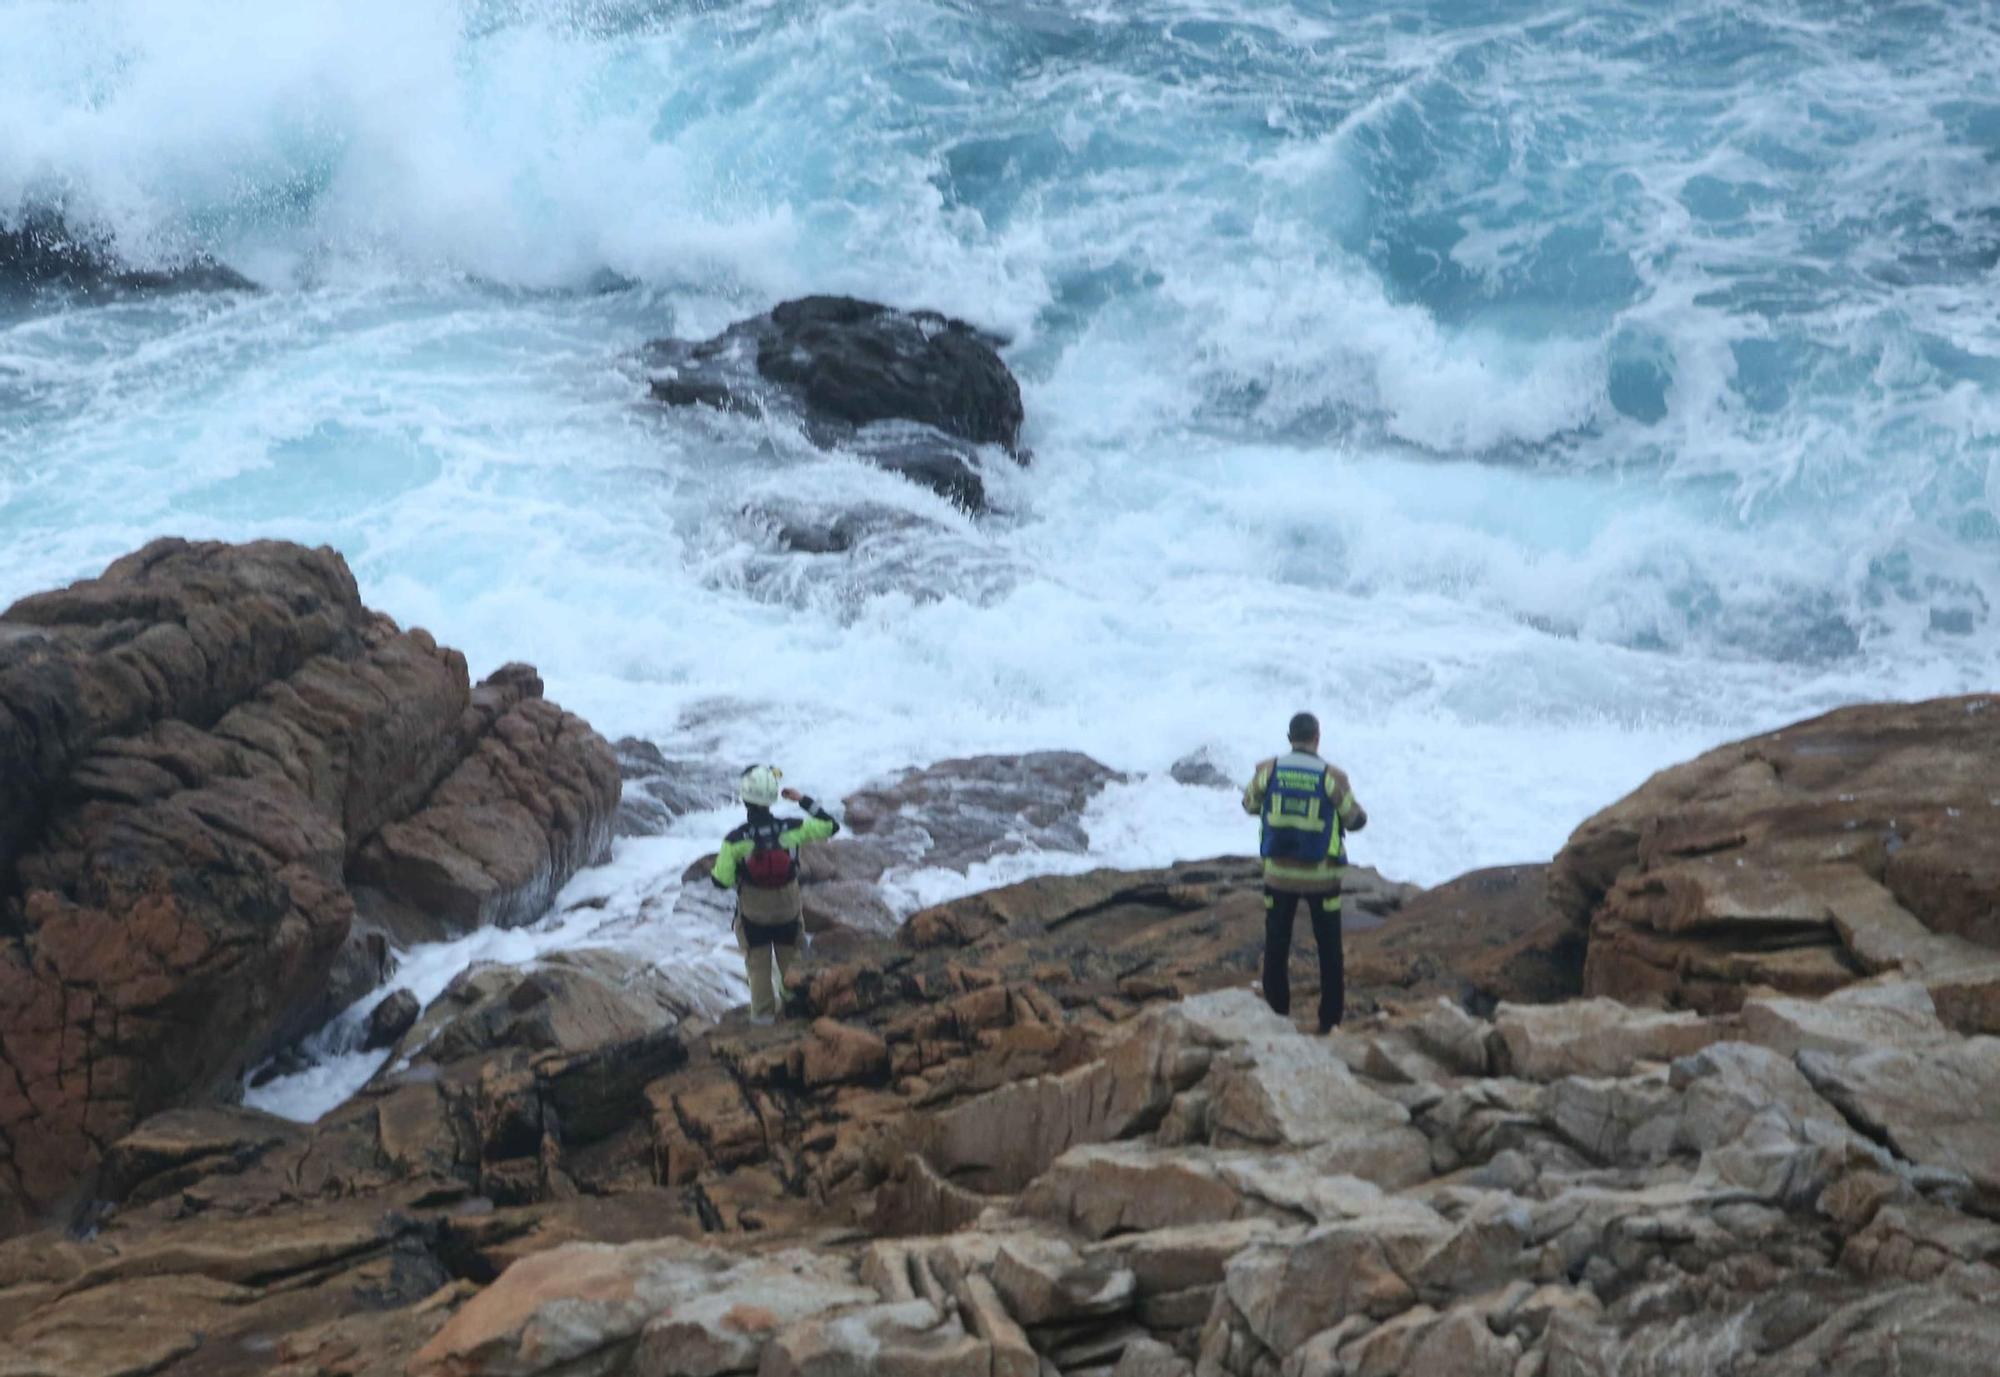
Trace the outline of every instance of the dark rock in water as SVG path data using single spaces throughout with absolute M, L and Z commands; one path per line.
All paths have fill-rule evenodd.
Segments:
M 281 1078 L 297 1075 L 309 1070 L 312 1065 L 311 1058 L 295 1043 L 278 1051 L 248 1077 L 248 1084 L 253 1088 L 260 1088 Z
M 845 824 L 850 835 L 895 858 L 890 863 L 966 871 L 976 864 L 1025 850 L 1079 853 L 1088 850 L 1088 837 L 1082 825 L 1082 813 L 1103 789 L 1126 778 L 1087 756 L 1073 752 L 1037 752 L 1014 756 L 994 756 L 942 761 L 860 791 L 845 800 Z
M 745 510 L 744 515 L 752 523 L 768 528 L 783 549 L 796 553 L 824 555 L 849 553 L 874 538 L 901 534 L 921 529 L 936 532 L 941 527 L 914 513 L 885 505 L 868 504 L 829 513 L 801 503 L 766 503 Z
M 930 311 L 907 312 L 847 297 L 812 297 L 788 302 L 704 341 L 655 340 L 646 347 L 645 358 L 654 371 L 652 395 L 671 406 L 703 405 L 723 410 L 797 415 L 815 444 L 850 450 L 978 512 L 986 502 L 977 449 L 995 445 L 1025 463 L 1018 439 L 1024 413 L 1018 384 L 996 351 L 998 341 L 965 323 Z
M 52 293 L 97 299 L 136 294 L 189 291 L 256 290 L 255 284 L 228 267 L 206 257 L 197 257 L 169 270 L 135 270 L 120 264 L 108 248 L 72 232 L 57 215 L 43 211 L 29 214 L 13 227 L 0 225 L 0 298 Z
M 614 831 L 618 837 L 660 835 L 680 816 L 727 805 L 735 800 L 736 771 L 712 761 L 667 757 L 653 743 L 637 738 L 623 738 L 614 746 L 624 787 Z
M 884 421 L 863 426 L 845 446 L 874 465 L 937 492 L 963 509 L 975 513 L 987 510 L 987 494 L 975 445 L 943 436 L 925 424 L 907 421 Z
M 1015 446 L 1024 415 L 1018 385 L 995 351 L 996 340 L 965 323 L 930 311 L 904 312 L 850 298 L 813 297 L 780 305 L 769 316 L 774 329 L 758 336 L 757 369 L 765 378 L 799 388 L 813 411 L 859 426 L 894 419 L 918 421 L 975 444 Z
M 606 843 L 620 787 L 610 748 L 584 723 L 544 700 L 533 670 L 511 666 L 474 688 L 462 656 L 367 609 L 338 554 L 273 541 L 237 546 L 161 540 L 113 564 L 101 577 L 24 599 L 0 616 L 0 934 L 0 1234 L 60 1205 L 112 1140 L 140 1118 L 223 1087 L 313 1026 L 336 974 L 352 988 L 383 963 L 371 931 L 435 938 L 476 921 L 523 921 Z
M 370 1015 L 362 1051 L 374 1051 L 392 1046 L 413 1026 L 421 1012 L 421 1007 L 414 993 L 406 988 L 394 992 L 381 1002 Z
M 328 974 L 325 988 L 315 1007 L 294 1021 L 295 1025 L 309 1028 L 322 1025 L 385 982 L 394 967 L 393 948 L 386 932 L 358 921 L 350 931 Z
M 977 864 L 1028 851 L 1080 854 L 1089 848 L 1082 813 L 1105 787 L 1126 778 L 1079 752 L 1039 752 L 1021 755 L 945 760 L 920 770 L 908 770 L 847 797 L 842 807 L 843 832 L 832 844 L 807 848 L 800 854 L 807 932 L 818 934 L 848 930 L 884 934 L 897 928 L 897 918 L 877 889 L 891 870 L 934 868 L 966 873 Z M 712 856 L 690 866 L 675 906 L 676 922 L 727 922 L 735 901 L 699 879 L 707 874 Z
M 1235 783 L 1207 752 L 1196 752 L 1176 761 L 1168 772 L 1174 781 L 1188 787 L 1230 789 L 1236 787 Z

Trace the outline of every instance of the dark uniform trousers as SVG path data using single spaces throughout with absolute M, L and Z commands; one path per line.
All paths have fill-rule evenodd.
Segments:
M 1306 895 L 1265 888 L 1266 926 L 1262 989 L 1271 1009 L 1282 1016 L 1290 1015 L 1289 961 L 1295 918 L 1301 902 L 1308 907 L 1316 947 L 1320 979 L 1319 1030 L 1324 1033 L 1341 1023 L 1344 1013 L 1344 967 L 1340 893 Z

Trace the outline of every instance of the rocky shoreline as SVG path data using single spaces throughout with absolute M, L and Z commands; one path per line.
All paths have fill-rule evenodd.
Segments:
M 1076 817 L 1111 772 L 1079 755 L 938 763 L 848 799 L 850 831 L 814 873 L 816 942 L 791 1023 L 754 1029 L 614 950 L 568 950 L 527 967 L 475 966 L 400 1029 L 384 1072 L 320 1123 L 302 1126 L 227 1103 L 245 1065 L 376 980 L 388 945 L 540 915 L 564 880 L 608 844 L 714 798 L 716 766 L 602 738 L 548 701 L 524 666 L 471 685 L 462 658 L 366 609 L 331 551 L 161 542 L 0 620 L 0 1204 L 0 1377 L 904 1374 L 908 1377 L 1551 1377 L 1991 1372 L 2000 1276 L 2000 697 L 1855 708 L 1708 754 L 1588 819 L 1552 863 L 1476 873 L 1426 892 L 1358 872 L 1349 902 L 1350 1025 L 1321 1040 L 1270 1014 L 1247 988 L 1262 937 L 1256 865 L 1240 858 L 1032 880 L 920 911 L 899 926 L 872 892 L 894 865 L 969 867 L 1014 847 L 1080 848 Z

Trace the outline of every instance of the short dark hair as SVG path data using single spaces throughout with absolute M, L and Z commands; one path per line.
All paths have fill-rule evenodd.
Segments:
M 1318 719 L 1312 713 L 1300 712 L 1291 718 L 1288 730 L 1288 742 L 1295 744 L 1314 742 L 1320 740 L 1320 725 Z

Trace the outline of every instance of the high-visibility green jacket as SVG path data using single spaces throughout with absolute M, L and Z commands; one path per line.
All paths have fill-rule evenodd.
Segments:
M 796 874 L 797 854 L 801 846 L 830 839 L 839 832 L 839 822 L 809 797 L 799 800 L 809 817 L 772 818 L 757 814 L 727 835 L 711 870 L 711 881 L 717 888 L 737 890 L 739 915 L 750 924 L 767 927 L 796 922 L 802 911 L 802 894 Z M 791 855 L 794 874 L 785 887 L 768 889 L 739 884 L 741 868 L 756 849 L 755 832 L 777 827 L 776 846 Z
M 1244 791 L 1242 801 L 1245 812 L 1262 819 L 1272 776 L 1276 768 L 1324 773 L 1324 791 L 1336 823 L 1333 844 L 1325 860 L 1310 865 L 1271 859 L 1263 862 L 1266 887 L 1281 892 L 1316 895 L 1339 894 L 1345 867 L 1344 833 L 1359 831 L 1366 825 L 1367 815 L 1354 796 L 1348 776 L 1313 753 L 1295 750 L 1284 756 L 1260 763 Z

